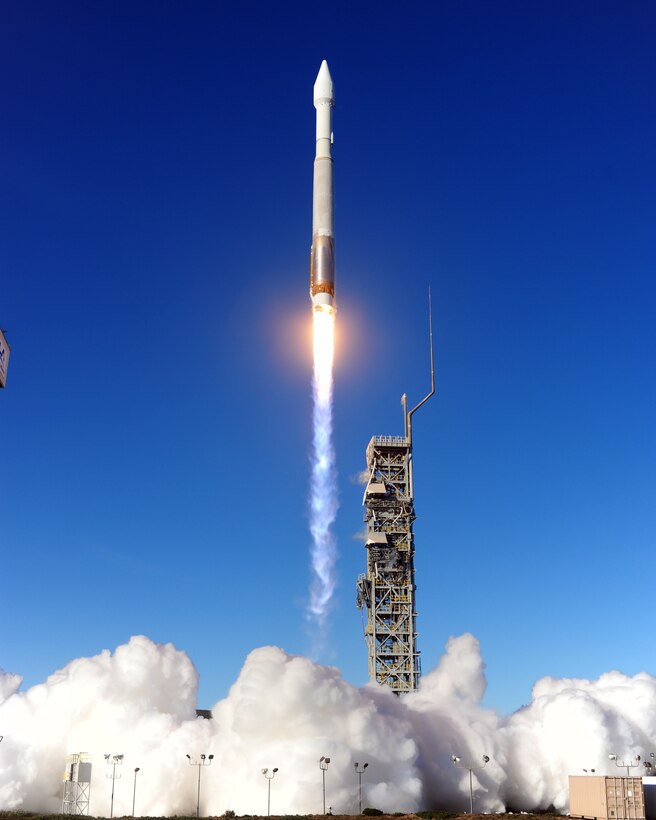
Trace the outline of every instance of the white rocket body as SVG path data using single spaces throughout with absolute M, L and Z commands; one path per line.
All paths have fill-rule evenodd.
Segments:
M 334 92 L 332 79 L 325 59 L 321 66 L 314 85 L 314 105 L 316 109 L 316 151 L 314 165 L 313 198 L 313 226 L 310 271 L 310 292 L 313 309 L 328 310 L 334 309 L 335 283 L 334 236 L 333 227 L 333 209 L 332 110 L 334 103 Z

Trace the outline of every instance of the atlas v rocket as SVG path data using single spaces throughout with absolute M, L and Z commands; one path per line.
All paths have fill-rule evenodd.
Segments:
M 316 109 L 316 152 L 314 164 L 313 197 L 313 225 L 310 270 L 310 293 L 313 310 L 334 310 L 335 282 L 333 211 L 332 109 L 334 104 L 333 82 L 325 59 L 321 66 L 314 85 L 314 105 Z

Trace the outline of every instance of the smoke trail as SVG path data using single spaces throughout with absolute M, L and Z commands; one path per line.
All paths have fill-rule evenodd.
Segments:
M 217 816 L 232 808 L 240 815 L 262 815 L 267 804 L 267 784 L 260 771 L 265 767 L 280 767 L 272 786 L 272 814 L 318 814 L 322 807 L 318 760 L 322 755 L 332 758 L 326 780 L 327 802 L 335 814 L 358 813 L 358 794 L 352 766 L 355 761 L 370 763 L 363 781 L 363 803 L 390 812 L 469 808 L 469 773 L 452 765 L 451 754 L 474 763 L 489 754 L 490 763 L 473 774 L 475 813 L 499 811 L 510 804 L 515 810 L 568 809 L 568 776 L 594 766 L 599 774 L 618 774 L 609 752 L 648 759 L 656 744 L 656 678 L 643 672 L 631 677 L 614 671 L 594 680 L 542 679 L 534 686 L 531 703 L 506 718 L 481 705 L 486 683 L 479 642 L 469 634 L 450 639 L 438 666 L 423 677 L 420 691 L 398 698 L 387 688 L 370 684 L 358 690 L 342 679 L 338 671 L 270 646 L 251 651 L 227 697 L 213 707 L 214 721 L 195 718 L 197 673 L 188 657 L 170 644 L 159 645 L 140 635 L 115 651 L 75 660 L 40 684 L 19 692 L 20 677 L 0 673 L 0 809 L 61 812 L 63 768 L 67 753 L 87 751 L 93 759 L 90 815 L 109 816 L 111 787 L 103 754 L 124 754 L 123 777 L 117 781 L 113 816 L 131 816 L 134 767 L 139 767 L 135 816 L 194 815 L 196 804 L 197 772 L 184 755 L 214 754 L 214 760 L 202 773 L 201 816 Z
M 309 616 L 320 625 L 324 625 L 335 584 L 333 569 L 336 559 L 336 544 L 331 528 L 335 520 L 338 507 L 335 456 L 332 440 L 333 361 L 335 316 L 333 310 L 315 308 L 313 312 L 313 338 L 314 360 L 313 393 L 313 443 L 310 503 L 310 528 L 313 541 L 311 551 L 313 578 L 310 589 Z

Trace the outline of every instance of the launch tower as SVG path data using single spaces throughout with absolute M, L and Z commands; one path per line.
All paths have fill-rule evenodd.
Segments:
M 368 477 L 363 500 L 365 508 L 367 572 L 359 576 L 357 583 L 357 607 L 366 610 L 365 639 L 368 650 L 368 671 L 371 680 L 390 687 L 397 694 L 413 691 L 418 688 L 421 671 L 417 639 L 415 593 L 413 523 L 415 519 L 412 462 L 412 416 L 435 392 L 431 316 L 430 328 L 431 392 L 409 412 L 405 393 L 402 398 L 404 421 L 404 436 L 375 436 L 370 440 L 366 453 Z

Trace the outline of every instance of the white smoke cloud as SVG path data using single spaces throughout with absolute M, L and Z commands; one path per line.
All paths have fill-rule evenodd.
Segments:
M 320 756 L 332 758 L 326 777 L 326 800 L 335 813 L 356 812 L 358 795 L 354 761 L 370 763 L 363 778 L 363 803 L 389 811 L 411 811 L 423 808 L 469 808 L 469 774 L 452 766 L 450 757 L 456 753 L 464 762 L 479 763 L 484 753 L 492 760 L 473 777 L 475 810 L 567 808 L 567 775 L 594 766 L 599 773 L 618 773 L 608 754 L 647 756 L 656 747 L 656 678 L 644 673 L 631 677 L 612 671 L 593 681 L 542 679 L 534 687 L 531 703 L 506 719 L 481 705 L 486 683 L 479 644 L 471 634 L 451 639 L 438 666 L 423 677 L 420 691 L 400 698 L 376 684 L 357 689 L 343 680 L 337 670 L 268 646 L 251 652 L 228 696 L 213 707 L 214 721 L 195 717 L 197 674 L 189 658 L 170 644 L 158 645 L 140 636 L 114 651 L 74 661 L 42 683 L 21 693 L 19 676 L 0 673 L 0 798 L 0 808 L 60 812 L 63 770 L 67 754 L 84 751 L 92 754 L 91 814 L 108 816 L 111 786 L 103 754 L 125 754 L 115 786 L 114 815 L 131 815 L 134 768 L 139 766 L 136 815 L 194 814 L 198 771 L 184 755 L 215 754 L 213 762 L 201 771 L 201 813 L 218 815 L 231 808 L 240 814 L 265 814 L 268 785 L 260 769 L 279 767 L 271 786 L 271 813 L 319 813 L 322 808 Z
M 116 787 L 115 814 L 131 814 L 131 773 L 146 758 L 152 776 L 140 778 L 139 789 L 152 814 L 181 812 L 191 801 L 188 797 L 193 791 L 178 762 L 181 744 L 192 753 L 203 738 L 195 717 L 197 674 L 189 658 L 170 644 L 158 646 L 145 637 L 134 637 L 112 655 L 107 650 L 94 657 L 75 660 L 40 684 L 24 692 L 13 693 L 0 704 L 0 724 L 4 739 L 0 746 L 0 807 L 7 809 L 34 807 L 46 811 L 61 811 L 62 778 L 68 753 L 88 752 L 93 756 L 94 772 L 91 791 L 94 813 L 109 814 L 109 789 L 103 755 L 125 753 L 125 758 Z M 166 794 L 161 794 L 159 781 L 167 781 Z
M 502 730 L 503 742 L 508 754 L 508 766 L 512 774 L 502 791 L 502 798 L 514 805 L 531 800 L 537 808 L 546 808 L 552 804 L 558 807 L 567 806 L 567 774 L 581 774 L 583 768 L 596 768 L 598 773 L 625 774 L 625 770 L 618 771 L 613 762 L 608 761 L 609 752 L 630 758 L 637 754 L 648 757 L 656 746 L 656 678 L 643 672 L 633 677 L 614 671 L 602 675 L 598 680 L 542 678 L 533 688 L 531 704 L 512 715 Z M 635 769 L 631 774 L 638 775 L 643 773 Z
M 266 647 L 250 653 L 239 678 L 224 701 L 213 709 L 219 754 L 219 773 L 215 783 L 215 794 L 220 808 L 232 808 L 239 813 L 264 812 L 266 798 L 261 768 L 277 766 L 280 770 L 272 787 L 273 813 L 319 813 L 322 809 L 321 776 L 318 761 L 323 756 L 332 758 L 327 775 L 327 804 L 340 811 L 351 811 L 355 808 L 353 761 L 366 758 L 384 786 L 380 791 L 380 803 L 390 805 L 393 801 L 415 805 L 420 793 L 420 785 L 414 769 L 416 746 L 411 738 L 407 720 L 379 710 L 367 689 L 358 690 L 342 680 L 336 668 L 320 666 L 306 658 L 289 656 L 276 647 Z M 253 797 L 261 794 L 259 804 L 253 805 Z

